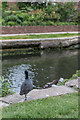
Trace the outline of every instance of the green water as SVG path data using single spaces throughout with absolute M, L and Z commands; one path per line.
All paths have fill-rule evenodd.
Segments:
M 24 72 L 26 69 L 29 73 L 29 78 L 33 81 L 34 87 L 35 88 L 43 88 L 43 86 L 47 83 L 57 79 L 64 78 L 70 78 L 76 71 L 76 70 L 80 68 L 79 63 L 80 54 L 80 50 L 69 50 L 57 51 L 51 50 L 49 51 L 42 51 L 34 55 L 29 55 L 26 51 L 26 54 L 25 55 L 21 55 L 9 56 L 3 57 L 2 66 L 2 72 L 4 77 L 10 82 L 11 86 L 11 89 L 12 87 L 14 92 L 16 90 L 18 93 L 20 88 L 20 87 L 25 78 Z

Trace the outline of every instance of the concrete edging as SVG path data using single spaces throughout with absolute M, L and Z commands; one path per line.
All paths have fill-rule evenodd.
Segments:
M 9 48 L 14 47 L 12 48 L 25 47 L 29 47 L 29 46 L 33 47 L 34 44 L 35 46 L 36 47 L 41 49 L 46 48 L 50 48 L 48 47 L 54 48 L 59 47 L 57 46 L 61 45 L 61 47 L 68 47 L 72 45 L 76 45 L 76 44 L 80 43 L 80 36 L 76 36 L 72 37 L 67 37 L 53 38 L 45 38 L 41 39 L 43 38 L 37 39 L 19 39 L 11 40 L 13 39 L 9 40 L 4 40 L 0 41 L 1 44 L 3 49 Z

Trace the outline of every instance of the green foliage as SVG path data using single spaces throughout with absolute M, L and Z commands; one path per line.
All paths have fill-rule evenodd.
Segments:
M 4 24 L 6 26 L 5 20 L 3 18 L 2 20 L 2 24 Z
M 28 17 L 27 13 L 17 13 L 16 15 L 18 18 L 19 19 L 22 21 L 23 21 L 27 20 L 25 21 L 29 20 L 27 19 Z
M 20 10 L 24 8 L 29 6 L 29 3 L 25 2 L 18 2 L 17 5 Z
M 2 8 L 4 12 L 8 6 L 7 2 L 2 2 Z
M 72 77 L 72 79 L 77 79 L 75 78 L 80 77 L 80 70 L 78 70 L 77 69 L 76 74 L 75 73 Z
M 3 97 L 7 95 L 12 93 L 10 90 L 10 86 L 9 82 L 5 79 L 3 78 L 5 77 L 0 77 L 0 98 L 2 96 Z
M 6 22 L 11 21 L 21 22 L 21 21 L 18 17 L 14 15 L 11 15 L 6 17 Z
M 26 102 L 14 104 L 7 107 L 4 107 L 2 113 L 3 118 L 27 118 L 31 119 L 29 118 L 35 118 L 33 119 L 38 118 L 78 118 L 78 93 L 71 93 L 73 94 L 69 94 L 60 96 L 52 97 L 41 99 L 30 101 L 27 102 L 26 100 Z
M 54 7 L 50 5 L 48 5 L 45 9 L 45 11 L 47 14 L 51 14 L 52 12 L 53 10 L 54 12 Z
M 9 26 L 15 26 L 16 24 L 16 22 L 10 21 L 8 23 Z
M 73 2 L 66 2 L 63 6 L 63 3 L 59 3 L 57 4 L 57 8 L 56 12 L 60 14 L 60 21 L 63 22 L 68 21 L 69 18 L 70 20 L 70 15 L 73 15 L 75 12 L 74 5 L 76 4 Z
M 14 6 L 12 6 L 11 10 L 7 11 L 7 10 L 4 11 L 3 9 L 2 18 L 3 20 L 4 18 L 4 22 L 2 22 L 3 27 L 4 26 L 10 26 L 14 25 L 13 26 L 17 25 L 24 26 L 31 26 L 36 25 L 34 26 L 40 25 L 44 25 L 42 26 L 49 25 L 78 25 L 79 19 L 77 18 L 79 18 L 78 14 L 78 10 L 75 10 L 74 5 L 76 4 L 72 2 L 67 2 L 64 4 L 60 3 L 56 3 L 56 5 L 51 5 L 50 3 L 47 7 L 45 4 L 35 3 L 17 3 L 17 7 L 20 9 L 15 11 L 16 8 L 14 9 L 13 10 Z M 15 21 L 17 23 L 12 23 Z M 4 7 L 4 2 L 3 5 Z
M 10 9 L 11 11 L 18 10 L 18 8 L 16 4 L 11 4 Z

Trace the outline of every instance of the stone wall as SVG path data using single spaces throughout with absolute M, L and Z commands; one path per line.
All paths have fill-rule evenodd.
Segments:
M 30 33 L 40 33 L 53 32 L 72 32 L 76 31 L 77 32 L 78 31 L 80 31 L 80 30 L 79 30 L 80 26 L 76 25 L 72 25 L 70 26 L 64 25 L 66 26 L 18 26 L 6 27 L 2 27 L 2 34 L 17 34 L 21 33 L 19 34 Z
M 38 49 L 53 48 L 58 48 L 56 47 L 60 48 L 63 47 L 61 48 L 66 48 L 72 45 L 76 45 L 80 44 L 80 37 L 76 36 L 72 37 L 60 38 L 51 38 L 37 39 L 29 40 L 31 39 L 27 40 L 28 39 L 24 40 L 25 39 L 20 40 L 16 40 L 14 41 L 10 40 L 6 40 L 1 43 L 2 47 L 2 49 L 18 48 L 32 48 L 36 47 Z

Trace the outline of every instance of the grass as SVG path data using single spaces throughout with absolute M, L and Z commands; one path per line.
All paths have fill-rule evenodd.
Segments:
M 78 93 L 71 93 L 69 94 L 68 94 L 60 96 L 45 98 L 31 101 L 27 102 L 19 103 L 11 105 L 7 107 L 4 107 L 2 110 L 2 114 L 3 118 L 78 118 Z
M 67 33 L 63 34 L 47 34 L 33 35 L 23 35 L 9 36 L 4 36 L 0 37 L 0 39 L 4 40 L 11 39 L 31 39 L 44 38 L 52 38 L 63 37 L 67 37 L 80 35 L 80 33 L 73 33 L 75 34 L 71 33 Z

